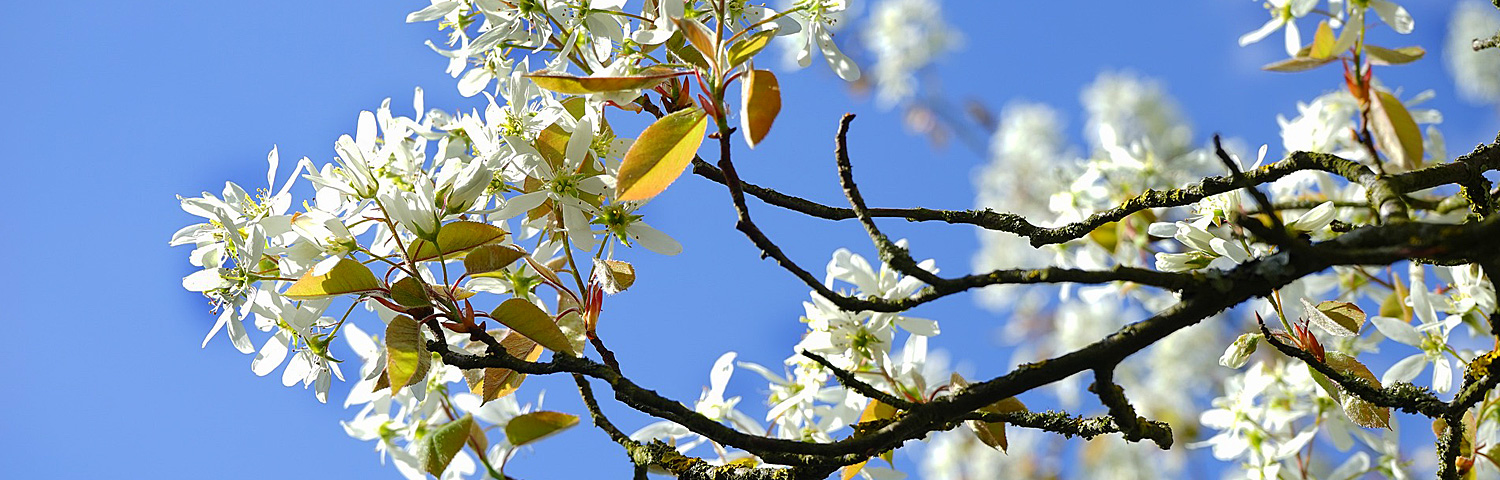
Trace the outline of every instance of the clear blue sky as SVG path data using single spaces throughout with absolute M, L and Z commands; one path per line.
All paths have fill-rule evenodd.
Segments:
M 213 319 L 203 298 L 180 289 L 180 278 L 190 272 L 185 249 L 165 246 L 171 232 L 197 219 L 181 212 L 173 195 L 221 190 L 224 180 L 261 186 L 266 151 L 279 144 L 284 166 L 303 156 L 329 162 L 334 138 L 353 131 L 357 113 L 388 97 L 406 115 L 413 86 L 425 87 L 428 108 L 471 109 L 480 104 L 459 96 L 441 58 L 422 44 L 437 35 L 431 24 L 404 25 L 404 16 L 426 2 L 199 2 L 14 2 L 0 21 L 1 131 L 10 132 L 0 199 L 3 324 L 10 339 L 0 351 L 0 469 L 12 478 L 269 478 L 398 478 L 393 468 L 378 464 L 372 444 L 347 438 L 336 422 L 354 415 L 340 407 L 348 385 L 336 386 L 329 404 L 318 404 L 309 392 L 250 374 L 249 361 L 221 336 L 198 348 Z M 995 110 L 1016 97 L 1050 103 L 1068 114 L 1070 133 L 1081 128 L 1077 93 L 1103 69 L 1127 69 L 1162 80 L 1192 118 L 1199 141 L 1218 131 L 1280 150 L 1275 118 L 1337 84 L 1327 76 L 1260 73 L 1257 67 L 1282 55 L 1278 38 L 1243 50 L 1234 39 L 1265 21 L 1256 1 L 1186 2 L 950 2 L 946 16 L 962 28 L 967 42 L 936 71 L 949 98 L 979 100 Z M 649 207 L 650 222 L 683 242 L 686 252 L 670 259 L 639 255 L 640 282 L 629 294 L 611 298 L 600 332 L 638 382 L 685 402 L 695 399 L 713 360 L 728 349 L 767 366 L 785 359 L 804 328 L 797 321 L 807 290 L 774 264 L 758 260 L 749 242 L 733 230 L 732 210 L 720 186 L 687 176 Z M 872 205 L 968 208 L 974 202 L 969 174 L 984 159 L 958 146 L 935 150 L 923 139 L 903 132 L 899 117 L 849 93 L 823 64 L 781 79 L 787 107 L 765 147 L 737 162 L 748 180 L 829 203 L 841 203 L 831 156 L 834 127 L 842 112 L 859 113 L 851 138 L 856 168 Z M 1449 3 L 1406 1 L 1418 25 L 1410 40 L 1432 52 L 1420 67 L 1384 70 L 1386 82 L 1415 90 L 1436 88 L 1451 153 L 1494 137 L 1495 111 L 1458 102 L 1438 57 Z M 622 451 L 593 428 L 577 428 L 521 454 L 507 472 L 521 478 L 625 478 L 628 465 Z M 1004 319 L 979 309 L 966 297 L 925 306 L 915 314 L 943 322 L 933 347 L 946 349 L 981 376 L 1003 374 L 994 332 Z M 837 246 L 872 251 L 858 226 L 807 220 L 757 204 L 751 207 L 764 228 L 804 265 L 819 271 Z M 889 224 L 890 234 L 911 238 L 918 258 L 935 258 L 946 272 L 967 272 L 976 237 L 964 226 Z M 582 413 L 570 381 L 529 379 L 524 397 L 546 388 L 548 408 Z M 742 370 L 730 390 L 757 404 L 763 385 Z M 610 408 L 628 431 L 650 421 Z

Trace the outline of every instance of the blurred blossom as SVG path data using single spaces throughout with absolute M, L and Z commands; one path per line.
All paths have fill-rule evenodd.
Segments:
M 934 0 L 886 0 L 875 7 L 863 32 L 865 42 L 875 56 L 874 79 L 878 90 L 877 99 L 882 108 L 888 108 L 914 95 L 917 81 L 915 73 L 933 62 L 941 55 L 957 47 L 961 40 L 960 34 L 943 20 L 941 5 Z
M 1460 95 L 1465 100 L 1476 103 L 1500 103 L 1500 53 L 1493 49 L 1476 52 L 1471 48 L 1474 41 L 1490 38 L 1500 31 L 1500 13 L 1494 6 L 1478 1 L 1466 1 L 1458 4 L 1453 11 L 1448 27 L 1447 37 L 1444 46 L 1444 63 L 1453 76 Z

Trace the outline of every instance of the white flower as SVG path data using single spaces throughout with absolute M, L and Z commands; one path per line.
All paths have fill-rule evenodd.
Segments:
M 1295 56 L 1302 46 L 1299 31 L 1295 23 L 1296 19 L 1305 16 L 1317 6 L 1317 0 L 1268 0 L 1265 4 L 1273 17 L 1258 29 L 1239 37 L 1239 46 L 1245 46 L 1259 41 L 1285 26 L 1285 47 L 1288 55 Z
M 815 43 L 829 65 L 840 78 L 851 82 L 860 79 L 860 69 L 852 60 L 840 51 L 832 36 L 831 27 L 842 19 L 844 13 L 848 6 L 846 0 L 796 0 L 789 16 L 799 24 L 800 28 L 790 31 L 781 31 L 792 44 L 793 49 L 788 52 L 793 54 L 797 65 L 805 68 L 811 64 L 811 49 Z
M 1382 384 L 1411 381 L 1424 369 L 1427 363 L 1433 363 L 1432 389 L 1440 394 L 1451 390 L 1453 377 L 1452 366 L 1448 357 L 1454 353 L 1448 343 L 1448 337 L 1454 327 L 1461 323 L 1461 316 L 1451 315 L 1439 320 L 1433 303 L 1445 301 L 1444 296 L 1428 291 L 1423 277 L 1421 265 L 1413 264 L 1411 268 L 1411 289 L 1407 301 L 1420 323 L 1415 326 L 1397 319 L 1379 316 L 1372 317 L 1371 321 L 1383 335 L 1398 342 L 1419 348 L 1422 352 L 1406 357 L 1390 367 L 1382 376 Z
M 887 108 L 912 96 L 917 82 L 914 73 L 932 62 L 940 55 L 957 47 L 960 38 L 954 29 L 943 21 L 941 5 L 933 0 L 886 0 L 878 5 L 872 14 L 864 31 L 864 41 L 875 54 L 874 78 L 878 89 L 877 97 L 881 106 Z

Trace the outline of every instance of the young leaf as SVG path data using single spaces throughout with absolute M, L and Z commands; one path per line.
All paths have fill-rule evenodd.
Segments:
M 435 476 L 440 478 L 453 458 L 463 447 L 471 433 L 473 422 L 471 415 L 467 414 L 457 420 L 445 424 L 427 433 L 421 440 L 420 454 L 418 456 L 421 469 Z
M 727 68 L 732 69 L 744 63 L 764 49 L 776 35 L 777 29 L 769 29 L 757 32 L 742 39 L 730 46 L 727 53 L 728 64 Z
M 305 274 L 291 285 L 282 295 L 297 300 L 312 299 L 351 293 L 363 293 L 382 289 L 382 283 L 369 269 L 359 262 L 348 258 L 342 258 L 327 272 L 315 275 L 316 269 Z
M 499 245 L 485 245 L 476 248 L 464 257 L 464 265 L 467 272 L 470 276 L 501 270 L 517 260 L 524 254 L 515 248 Z
M 1005 452 L 1008 447 L 1008 441 L 1006 435 L 1006 424 L 1002 422 L 983 422 L 975 420 L 967 421 L 968 426 L 973 430 L 981 441 L 992 448 Z M 980 411 L 998 413 L 1023 412 L 1028 410 L 1022 402 L 1014 397 L 1008 397 L 988 406 L 981 408 Z
M 715 64 L 718 56 L 713 32 L 700 22 L 696 20 L 683 18 L 672 18 L 673 22 L 688 41 L 705 59 L 709 59 L 710 65 Z
M 571 355 L 577 355 L 566 336 L 557 325 L 551 316 L 532 303 L 523 299 L 512 298 L 505 301 L 494 310 L 491 315 L 496 321 L 509 327 L 515 332 L 536 342 L 547 349 Z
M 1318 326 L 1325 331 L 1336 336 L 1353 336 L 1357 335 L 1364 322 L 1364 315 L 1357 307 L 1350 303 L 1329 301 L 1322 302 L 1315 306 L 1311 304 L 1305 299 L 1300 299 L 1304 308 L 1304 312 L 1311 323 Z
M 666 115 L 644 130 L 627 152 L 619 170 L 616 193 L 616 201 L 638 201 L 648 199 L 658 194 L 678 178 L 701 145 L 708 122 L 706 112 L 698 108 L 690 108 Z
M 560 412 L 546 411 L 537 411 L 515 417 L 506 424 L 505 431 L 508 441 L 515 446 L 519 446 L 537 441 L 562 431 L 577 424 L 579 420 L 577 416 Z
M 582 95 L 594 93 L 643 89 L 652 87 L 669 78 L 683 73 L 664 67 L 651 67 L 636 75 L 600 77 L 582 77 L 540 70 L 525 75 L 543 89 L 570 95 Z
M 401 305 L 407 307 L 431 306 L 431 300 L 426 290 L 421 284 L 419 280 L 414 277 L 404 277 L 393 284 L 390 288 L 392 300 Z
M 1382 90 L 1375 92 L 1379 101 L 1371 102 L 1372 112 L 1370 125 L 1382 151 L 1395 163 L 1405 170 L 1417 169 L 1421 163 L 1423 152 L 1422 132 L 1400 100 L 1388 92 Z
M 1340 403 L 1347 416 L 1355 423 L 1366 428 L 1389 428 L 1390 409 L 1384 407 L 1380 407 L 1365 401 L 1354 395 L 1344 391 Z M 1357 377 L 1370 386 L 1378 389 L 1383 387 L 1371 371 L 1353 357 L 1336 351 L 1328 351 L 1326 359 L 1326 363 L 1334 369 L 1343 373 Z
M 387 352 L 387 377 L 393 391 L 422 380 L 430 366 L 431 359 L 421 332 L 421 325 L 410 317 L 401 314 L 390 321 L 385 332 L 385 340 Z
M 594 275 L 602 284 L 603 289 L 606 293 L 613 294 L 626 290 L 632 285 L 636 277 L 635 271 L 632 265 L 624 261 L 609 259 L 604 260 L 594 260 Z
M 1304 57 L 1295 57 L 1268 64 L 1262 67 L 1263 70 L 1281 72 L 1295 72 L 1309 70 L 1326 64 L 1332 62 L 1338 58 L 1334 57 L 1322 58 Z
M 753 148 L 767 135 L 781 107 L 781 99 L 778 80 L 770 70 L 752 70 L 745 73 L 741 80 L 743 82 L 741 123 L 743 132 L 749 146 Z
M 1326 59 L 1332 57 L 1339 52 L 1334 51 L 1336 40 L 1329 24 L 1326 20 L 1320 22 L 1315 33 L 1314 39 L 1309 53 L 1312 58 L 1321 59 Z
M 497 369 L 491 368 L 485 370 L 481 397 L 483 402 L 505 397 L 517 390 L 527 375 L 507 369 Z M 534 341 L 513 331 L 501 339 L 501 344 L 510 355 L 529 362 L 534 362 L 539 358 L 542 352 L 542 347 Z
M 504 238 L 506 232 L 499 227 L 485 223 L 469 221 L 458 221 L 442 225 L 439 231 L 436 244 L 422 239 L 415 240 L 408 246 L 407 257 L 412 261 L 425 261 L 435 259 L 441 256 L 449 260 L 456 254 L 487 244 L 497 242 Z
M 1398 65 L 1412 62 L 1422 58 L 1425 54 L 1425 50 L 1419 46 L 1412 46 L 1393 49 L 1388 49 L 1372 45 L 1365 45 L 1364 47 L 1370 58 L 1373 65 Z

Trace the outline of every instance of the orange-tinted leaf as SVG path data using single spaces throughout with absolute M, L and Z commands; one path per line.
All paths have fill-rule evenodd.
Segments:
M 651 67 L 637 75 L 620 76 L 583 77 L 540 70 L 525 75 L 543 89 L 565 94 L 578 95 L 606 92 L 643 89 L 653 87 L 665 80 L 683 73 L 663 67 Z
M 701 144 L 708 124 L 707 112 L 698 108 L 689 108 L 664 116 L 645 129 L 627 152 L 619 170 L 616 193 L 617 201 L 636 201 L 648 199 L 658 194 L 679 177 Z
M 745 73 L 741 80 L 743 82 L 741 122 L 743 133 L 751 149 L 767 135 L 781 107 L 781 98 L 778 80 L 770 70 L 752 70 Z
M 1375 92 L 1379 101 L 1371 102 L 1371 120 L 1370 125 L 1379 145 L 1388 158 L 1403 169 L 1408 170 L 1418 168 L 1421 164 L 1423 152 L 1423 143 L 1421 131 L 1403 104 L 1394 95 L 1382 90 Z
M 683 18 L 672 18 L 673 22 L 688 41 L 704 58 L 709 59 L 711 65 L 715 63 L 717 58 L 717 50 L 713 32 L 700 22 L 696 20 Z
M 296 281 L 282 294 L 287 297 L 298 300 L 320 298 L 344 294 L 369 292 L 381 289 L 383 285 L 369 269 L 359 262 L 348 258 L 342 258 L 325 272 L 318 272 L 316 268 L 308 272 Z

